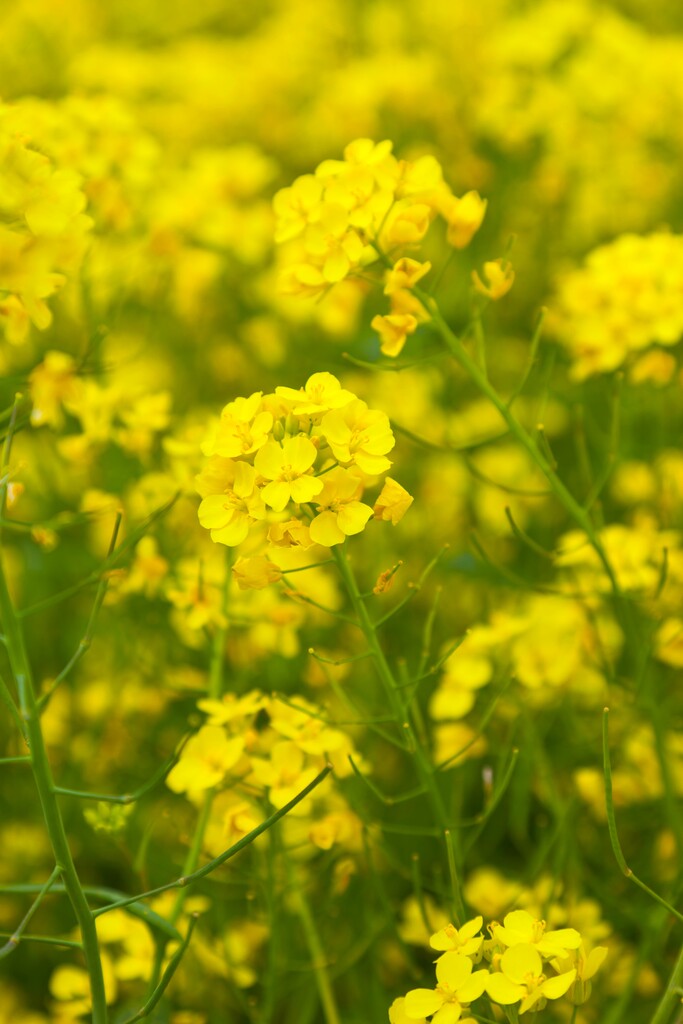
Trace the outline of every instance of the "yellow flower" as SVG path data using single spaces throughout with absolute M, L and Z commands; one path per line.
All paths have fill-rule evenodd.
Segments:
M 330 282 L 326 280 L 319 268 L 305 263 L 298 263 L 294 265 L 283 268 L 279 275 L 278 282 L 279 291 L 284 295 L 298 296 L 312 298 L 319 296 L 325 292 L 330 286 Z
M 227 772 L 237 764 L 244 750 L 245 743 L 244 736 L 228 737 L 222 727 L 211 725 L 205 725 L 193 736 L 189 739 L 182 751 L 180 759 L 168 775 L 166 782 L 172 792 L 192 795 L 213 787 L 222 782 Z
M 314 543 L 310 537 L 310 532 L 308 524 L 294 518 L 284 522 L 271 524 L 268 531 L 268 541 L 275 546 L 286 548 L 299 547 L 305 550 L 311 547 Z
M 43 362 L 34 368 L 29 377 L 29 389 L 33 405 L 30 418 L 33 426 L 48 424 L 58 428 L 62 425 L 64 419 L 62 405 L 74 401 L 79 387 L 75 362 L 71 356 L 65 353 L 56 351 L 48 351 L 45 356 Z
M 449 243 L 459 250 L 465 248 L 479 229 L 485 216 L 487 201 L 482 199 L 476 191 L 470 191 L 460 198 L 449 196 L 441 205 L 440 211 L 447 222 L 447 238 Z
M 432 264 L 428 261 L 423 263 L 407 257 L 403 257 L 396 262 L 391 270 L 387 272 L 384 290 L 385 295 L 392 295 L 396 290 L 410 289 L 430 271 Z
M 232 568 L 232 574 L 240 589 L 244 590 L 253 589 L 261 589 L 282 578 L 282 571 L 265 556 L 260 555 L 247 558 L 241 558 L 237 560 Z
M 275 394 L 291 407 L 291 412 L 297 416 L 306 415 L 315 416 L 343 406 L 354 400 L 356 396 L 352 392 L 344 390 L 336 377 L 328 372 L 319 372 L 312 375 L 308 378 L 305 387 L 297 390 L 289 387 L 276 387 Z
M 396 481 L 386 476 L 382 490 L 376 501 L 373 510 L 375 518 L 386 521 L 390 521 L 393 525 L 397 525 L 401 520 L 414 501 L 413 497 Z
M 472 956 L 478 953 L 483 942 L 483 935 L 478 935 L 483 925 L 483 917 L 479 916 L 467 922 L 462 927 L 456 928 L 451 922 L 430 937 L 430 946 L 437 951 L 456 951 L 465 956 Z
M 374 475 L 382 473 L 389 469 L 391 463 L 385 456 L 395 446 L 395 441 L 388 418 L 385 413 L 375 410 L 369 410 L 365 402 L 357 399 L 339 410 L 333 410 L 324 416 L 321 425 L 321 429 L 337 461 L 345 466 L 356 464 L 363 473 Z
M 231 693 L 224 694 L 221 700 L 206 698 L 198 700 L 197 705 L 199 709 L 208 715 L 208 725 L 226 725 L 236 719 L 252 717 L 267 704 L 267 698 L 258 691 L 254 690 L 242 696 L 238 697 Z
M 274 211 L 277 219 L 275 234 L 275 240 L 279 243 L 294 238 L 302 233 L 309 222 L 312 213 L 316 210 L 320 203 L 323 191 L 322 184 L 315 176 L 308 174 L 296 179 L 290 187 L 284 188 L 276 193 L 273 200 Z
M 364 244 L 356 230 L 350 227 L 348 213 L 341 205 L 326 202 L 321 208 L 316 222 L 308 225 L 303 240 L 306 253 L 314 258 L 315 263 L 319 266 L 325 281 L 332 284 L 341 280 L 360 262 L 364 249 Z
M 567 950 L 579 948 L 581 941 L 579 932 L 571 928 L 547 931 L 545 921 L 535 919 L 531 914 L 524 910 L 515 910 L 505 916 L 503 926 L 496 924 L 493 928 L 494 938 L 502 942 L 505 946 L 512 947 L 520 944 L 533 945 L 544 957 L 565 956 Z
M 151 598 L 157 593 L 162 582 L 169 572 L 169 562 L 159 554 L 157 541 L 152 536 L 146 536 L 141 539 L 135 548 L 135 558 L 127 576 L 120 585 L 120 590 L 124 593 L 142 593 Z
M 311 501 L 323 488 L 322 480 L 311 475 L 310 471 L 319 451 L 308 437 L 300 435 L 286 440 L 281 445 L 274 441 L 268 441 L 256 454 L 254 468 L 259 475 L 269 481 L 261 492 L 263 501 L 277 512 L 282 511 L 291 500 L 299 504 Z
M 347 536 L 362 532 L 367 522 L 373 515 L 373 509 L 359 500 L 363 490 L 363 485 L 359 478 L 338 466 L 323 477 L 324 485 L 318 500 L 317 510 L 318 514 L 310 524 L 310 537 L 316 543 L 329 547 L 343 542 Z
M 423 239 L 429 228 L 433 214 L 431 207 L 423 203 L 416 203 L 409 200 L 403 200 L 395 204 L 386 220 L 380 239 L 382 247 L 387 250 L 391 250 L 395 247 L 409 246 L 414 245 Z
M 642 352 L 654 345 L 677 346 L 683 332 L 683 235 L 661 231 L 646 235 L 626 234 L 593 250 L 586 259 L 585 265 L 566 274 L 560 281 L 554 318 L 556 334 L 568 350 L 573 360 L 572 377 L 581 380 L 593 374 L 613 371 L 635 353 L 639 358 L 629 374 L 634 384 L 649 380 L 655 383 L 666 383 L 675 367 L 666 353 L 656 350 L 643 356 Z
M 418 325 L 418 319 L 411 314 L 396 314 L 376 315 L 371 322 L 371 327 L 378 332 L 380 339 L 380 348 L 383 354 L 392 357 L 398 356 L 402 350 L 409 335 L 415 332 Z
M 578 950 L 573 951 L 568 957 L 552 959 L 552 965 L 560 975 L 569 972 L 572 968 L 576 968 L 576 977 L 568 993 L 570 1000 L 576 1005 L 582 1005 L 590 996 L 592 987 L 591 980 L 605 961 L 609 951 L 606 947 L 599 946 L 594 948 L 588 954 L 582 944 Z
M 437 987 L 433 990 L 424 988 L 409 991 L 405 998 L 405 1013 L 409 1019 L 414 1020 L 433 1015 L 431 1024 L 454 1024 L 461 1019 L 464 1004 L 468 1004 L 480 997 L 485 990 L 488 974 L 486 970 L 473 972 L 473 965 L 470 958 L 457 952 L 447 952 L 437 961 L 436 968 Z
M 268 797 L 272 805 L 277 808 L 284 806 L 312 781 L 317 773 L 316 768 L 305 768 L 305 754 L 296 743 L 289 741 L 282 741 L 274 744 L 271 750 L 269 759 L 255 757 L 251 759 L 251 763 L 254 779 L 262 785 L 268 787 Z M 302 801 L 292 813 L 301 814 L 307 813 L 306 801 Z
M 511 263 L 506 260 L 498 259 L 484 263 L 484 282 L 476 271 L 472 271 L 472 278 L 475 289 L 480 293 L 495 301 L 503 297 L 512 287 L 515 276 Z
M 266 510 L 260 494 L 256 488 L 256 470 L 247 463 L 215 458 L 213 464 L 219 473 L 219 484 L 223 486 L 219 493 L 209 493 L 201 502 L 198 513 L 200 522 L 203 527 L 210 530 L 212 539 L 216 542 L 231 546 L 238 546 L 246 537 L 250 527 L 255 521 L 265 518 Z M 207 478 L 201 474 L 197 479 L 198 490 L 203 486 Z
M 426 1024 L 425 1017 L 417 1018 L 407 1016 L 405 1008 L 405 998 L 401 997 L 394 1000 L 388 1012 L 390 1024 Z
M 238 398 L 223 409 L 220 420 L 202 446 L 202 451 L 206 456 L 217 455 L 227 458 L 234 458 L 255 452 L 266 443 L 273 421 L 272 413 L 261 409 L 262 399 L 262 392 L 256 392 L 248 398 Z
M 566 993 L 576 977 L 576 969 L 547 979 L 544 973 L 541 956 L 534 946 L 527 944 L 520 944 L 506 950 L 500 960 L 500 971 L 489 975 L 486 981 L 486 993 L 496 1002 L 502 1005 L 510 1005 L 520 1002 L 519 1013 L 522 1014 L 534 1007 L 541 1009 L 547 999 L 558 999 Z

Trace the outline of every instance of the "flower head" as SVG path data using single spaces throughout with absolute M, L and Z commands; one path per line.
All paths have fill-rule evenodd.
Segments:
M 437 961 L 436 970 L 437 986 L 434 990 L 423 988 L 409 991 L 405 998 L 405 1011 L 408 1018 L 414 1020 L 432 1015 L 432 1024 L 454 1024 L 461 1019 L 464 1006 L 479 998 L 485 990 L 488 972 L 484 970 L 473 972 L 472 960 L 461 953 L 452 951 L 446 953 Z

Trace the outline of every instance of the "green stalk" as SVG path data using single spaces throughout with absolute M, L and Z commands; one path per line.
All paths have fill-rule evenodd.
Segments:
M 585 533 L 601 561 L 615 596 L 621 600 L 622 596 L 616 577 L 588 513 L 573 496 L 561 480 L 534 439 L 512 413 L 509 402 L 503 400 L 489 381 L 487 377 L 442 316 L 435 301 L 426 293 L 416 286 L 413 291 L 429 312 L 431 320 L 452 355 L 467 373 L 473 382 L 496 409 L 511 433 L 526 451 L 546 479 L 553 493 L 572 518 Z
M 89 975 L 92 1001 L 92 1024 L 107 1024 L 108 1016 L 98 939 L 94 919 L 82 887 L 71 853 L 55 789 L 55 785 L 48 758 L 23 633 L 8 589 L 3 561 L 0 556 L 0 615 L 5 633 L 7 650 L 18 693 L 21 716 L 25 723 L 33 773 L 43 812 L 45 823 L 57 863 L 60 867 L 65 888 L 71 902 L 80 929 L 87 970 Z
M 446 843 L 446 852 L 449 857 L 451 848 L 448 842 L 449 822 L 448 813 L 434 776 L 432 766 L 421 744 L 402 700 L 400 687 L 388 663 L 378 638 L 375 626 L 368 612 L 347 556 L 345 545 L 332 547 L 332 553 L 371 653 L 386 695 L 397 724 L 406 738 L 408 751 L 413 758 L 419 780 L 429 797 Z M 459 923 L 464 923 L 464 908 L 460 886 L 456 876 L 453 876 L 454 903 L 462 919 Z
M 294 892 L 294 904 L 304 932 L 310 956 L 326 1024 L 342 1024 L 326 964 L 326 959 L 321 940 L 316 927 L 314 916 L 305 895 L 303 881 L 297 877 L 291 864 L 286 861 L 289 880 Z
M 191 844 L 183 866 L 183 876 L 190 876 L 197 868 L 201 854 L 205 835 L 209 823 L 215 792 L 213 788 L 206 793 L 196 824 Z M 224 652 L 227 629 L 227 625 L 217 626 L 214 634 L 209 672 L 208 696 L 213 699 L 220 699 L 223 691 L 224 661 Z M 159 942 L 157 948 L 149 983 L 150 998 L 159 985 L 165 951 L 165 942 Z M 226 548 L 225 573 L 222 591 L 221 611 L 224 617 L 227 612 L 231 572 L 231 550 Z M 187 893 L 186 889 L 180 888 L 169 916 L 170 923 L 175 926 L 181 915 Z
M 682 949 L 670 977 L 665 991 L 649 1024 L 669 1024 L 673 1010 L 681 1004 L 681 991 L 683 987 L 683 949 Z

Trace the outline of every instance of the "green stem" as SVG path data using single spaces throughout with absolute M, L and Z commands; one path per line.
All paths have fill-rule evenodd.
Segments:
M 681 922 L 683 923 L 683 915 L 636 876 L 625 860 L 617 830 L 613 799 L 611 764 L 609 749 L 608 721 L 609 709 L 605 708 L 603 712 L 603 763 L 606 810 L 609 835 L 614 855 L 620 869 L 625 876 Z
M 681 989 L 683 985 L 683 949 L 682 949 L 670 977 L 665 991 L 649 1024 L 669 1024 L 673 1010 L 681 1004 Z
M 172 956 L 159 982 L 144 1004 L 137 1013 L 127 1019 L 123 1024 L 133 1024 L 149 1016 L 162 998 L 165 991 L 169 985 L 190 943 L 192 935 L 197 919 L 196 914 L 191 917 L 185 937 L 180 946 Z
M 441 314 L 434 300 L 416 286 L 413 291 L 429 311 L 432 321 L 452 355 L 467 373 L 473 382 L 497 410 L 512 434 L 526 451 L 546 479 L 552 491 L 564 508 L 585 533 L 598 556 L 604 568 L 615 596 L 620 599 L 622 595 L 614 572 L 588 513 L 573 496 L 558 476 L 532 437 L 513 414 L 509 405 L 499 395 L 477 363 L 471 356 Z
M 310 956 L 326 1024 L 342 1024 L 328 972 L 325 954 L 319 934 L 317 930 L 314 917 L 305 895 L 303 880 L 297 877 L 292 865 L 287 862 L 289 880 L 294 892 L 294 905 L 303 929 Z
M 33 903 L 24 917 L 14 932 L 9 936 L 8 940 L 0 950 L 0 959 L 4 958 L 16 949 L 21 941 L 25 931 L 40 905 L 45 896 L 46 896 L 61 873 L 61 866 L 56 865 L 50 877 L 41 889 Z
M 217 700 L 222 696 L 225 658 L 225 644 L 228 626 L 226 617 L 227 613 L 231 575 L 231 550 L 226 548 L 224 579 L 222 587 L 221 612 L 224 624 L 216 627 L 213 639 L 211 659 L 209 669 L 208 697 Z M 206 793 L 195 828 L 191 845 L 183 866 L 183 877 L 191 876 L 196 869 L 201 855 L 205 834 L 209 823 L 215 792 L 213 788 Z M 150 999 L 160 984 L 161 972 L 165 950 L 165 943 L 159 942 L 157 948 L 149 983 Z M 177 895 L 169 917 L 170 923 L 175 926 L 182 912 L 186 896 L 186 888 L 181 888 Z
M 8 589 L 3 561 L 0 556 L 0 615 L 5 633 L 9 658 L 17 689 L 21 714 L 26 726 L 26 732 L 31 753 L 32 767 L 46 826 L 57 863 L 61 868 L 63 880 L 80 929 L 92 998 L 92 1024 L 107 1024 L 108 1016 L 102 967 L 94 918 L 85 895 L 73 860 L 60 809 L 42 730 L 23 633 Z
M 361 628 L 365 636 L 388 701 L 397 724 L 406 737 L 408 751 L 414 760 L 416 772 L 429 797 L 443 837 L 449 828 L 448 813 L 433 773 L 433 768 L 420 742 L 413 725 L 409 719 L 401 695 L 401 689 L 389 665 L 377 636 L 376 627 L 369 614 L 346 554 L 345 546 L 335 546 L 331 550 Z M 462 907 L 462 897 L 457 878 L 454 884 L 458 891 L 457 904 Z M 450 848 L 446 842 L 447 855 Z
M 126 896 L 96 910 L 93 916 L 97 917 L 110 911 L 127 907 L 174 889 L 188 887 L 209 875 L 248 846 L 285 816 L 314 790 L 332 772 L 332 765 L 327 765 L 310 783 L 285 805 L 276 811 L 255 828 L 244 836 L 224 852 L 193 872 L 191 876 L 183 876 L 163 885 L 133 896 Z

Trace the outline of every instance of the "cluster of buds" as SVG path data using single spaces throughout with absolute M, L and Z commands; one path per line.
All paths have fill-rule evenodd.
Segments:
M 379 334 L 382 351 L 392 357 L 400 352 L 407 338 L 428 315 L 412 288 L 431 268 L 431 263 L 418 261 L 409 257 L 420 245 L 437 216 L 446 221 L 448 242 L 457 249 L 466 248 L 483 221 L 487 203 L 474 191 L 456 198 L 444 180 L 442 168 L 436 159 L 428 154 L 413 161 L 397 159 L 392 152 L 392 142 L 357 139 L 346 147 L 343 160 L 324 160 L 312 174 L 303 175 L 275 195 L 276 242 L 280 243 L 283 267 L 280 282 L 284 294 L 318 297 L 335 284 L 347 278 L 362 279 L 373 264 L 386 271 L 385 293 L 390 297 L 390 313 L 376 317 L 372 324 Z

